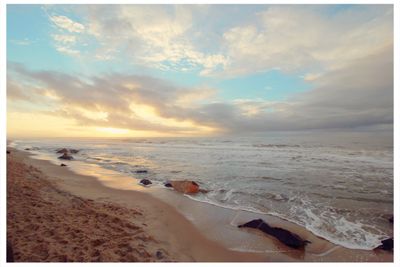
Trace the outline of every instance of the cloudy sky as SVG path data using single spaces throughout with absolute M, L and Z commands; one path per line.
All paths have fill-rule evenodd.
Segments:
M 393 7 L 389 5 L 7 5 L 7 134 L 12 136 L 184 136 L 263 133 L 281 131 L 356 129 L 378 130 L 393 129 Z

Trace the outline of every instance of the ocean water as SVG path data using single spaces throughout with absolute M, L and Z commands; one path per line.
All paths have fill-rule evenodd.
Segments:
M 381 240 L 393 235 L 392 225 L 388 222 L 388 218 L 393 212 L 393 143 L 392 136 L 361 133 L 277 134 L 267 136 L 188 138 L 132 138 L 110 139 L 67 139 L 13 140 L 12 145 L 19 149 L 30 148 L 33 152 L 57 159 L 56 149 L 66 147 L 80 150 L 74 160 L 119 172 L 132 178 L 132 183 L 137 183 L 138 179 L 147 178 L 160 185 L 169 180 L 189 179 L 198 182 L 209 193 L 186 196 L 198 201 L 202 201 L 228 208 L 246 210 L 254 212 L 275 215 L 305 227 L 315 234 L 343 247 L 361 249 L 371 249 L 379 245 Z M 144 169 L 149 173 L 139 174 L 135 171 Z

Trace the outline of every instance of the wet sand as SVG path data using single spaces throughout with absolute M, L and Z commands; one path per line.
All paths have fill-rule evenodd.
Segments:
M 302 227 L 275 217 L 266 215 L 260 216 L 271 224 L 291 230 L 302 237 L 313 242 L 302 251 L 288 248 L 271 238 L 253 229 L 237 229 L 237 225 L 253 218 L 254 214 L 249 212 L 226 209 L 190 200 L 173 191 L 139 187 L 133 183 L 129 186 L 129 190 L 121 190 L 125 187 L 110 180 L 81 175 L 47 161 L 29 158 L 26 152 L 13 150 L 7 157 L 7 213 L 7 237 L 12 242 L 16 261 L 172 261 L 333 261 L 370 262 L 393 261 L 393 253 L 377 250 L 371 251 L 347 249 L 333 244 L 314 235 Z M 244 246 L 246 250 L 255 252 L 239 252 Z

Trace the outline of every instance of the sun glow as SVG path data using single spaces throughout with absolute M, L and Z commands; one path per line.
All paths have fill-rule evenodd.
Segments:
M 130 108 L 135 115 L 141 119 L 155 124 L 172 127 L 182 128 L 182 131 L 189 133 L 201 132 L 205 134 L 210 134 L 216 130 L 211 127 L 200 125 L 190 120 L 177 120 L 177 119 L 161 117 L 157 112 L 155 108 L 151 106 L 135 103 L 131 103 Z
M 116 128 L 108 127 L 100 127 L 96 128 L 97 131 L 104 132 L 108 134 L 117 135 L 123 135 L 128 133 L 130 131 L 127 129 Z

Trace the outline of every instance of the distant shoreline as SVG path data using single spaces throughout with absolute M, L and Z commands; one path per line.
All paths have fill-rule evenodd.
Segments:
M 105 203 L 117 209 L 130 209 L 134 212 L 139 210 L 143 215 L 131 216 L 136 218 L 130 221 L 135 224 L 137 220 L 146 226 L 141 225 L 141 230 L 156 240 L 166 245 L 162 249 L 163 259 L 157 257 L 157 248 L 152 245 L 143 248 L 150 255 L 141 258 L 137 255 L 136 259 L 140 261 L 314 261 L 318 260 L 331 261 L 393 261 L 393 254 L 382 251 L 369 251 L 345 249 L 337 246 L 332 247 L 331 243 L 314 236 L 314 244 L 311 251 L 306 249 L 305 253 L 292 252 L 288 253 L 245 253 L 229 250 L 215 242 L 209 240 L 185 218 L 171 206 L 162 202 L 146 193 L 128 190 L 119 190 L 106 187 L 92 177 L 79 175 L 69 170 L 46 161 L 29 158 L 28 153 L 11 149 L 11 154 L 7 156 L 8 182 L 8 191 L 11 185 L 15 186 L 9 179 L 24 179 L 33 174 L 40 183 L 47 184 L 56 191 L 49 195 L 55 198 L 67 194 L 70 198 L 63 199 L 61 203 L 68 205 L 76 199 L 81 200 L 97 212 L 106 212 L 111 216 L 116 216 L 123 220 L 130 220 L 126 215 L 122 218 L 106 209 Z M 123 261 L 125 257 L 117 254 L 99 257 L 96 252 L 93 257 L 85 254 L 85 258 L 80 258 L 69 250 L 67 254 L 67 261 Z M 28 240 L 20 236 L 15 241 L 15 223 L 11 221 L 8 214 L 8 232 L 7 236 L 19 246 L 26 243 L 31 245 L 32 240 Z M 17 205 L 13 194 L 9 194 L 7 204 L 11 212 Z M 50 255 L 45 258 L 37 258 L 37 261 L 61 261 L 66 258 L 54 258 Z M 91 237 L 93 228 L 89 226 L 84 230 L 87 237 Z M 49 246 L 57 245 L 58 241 L 50 236 Z M 262 242 L 272 242 L 269 237 L 261 237 Z M 25 205 L 29 205 L 25 198 L 20 198 L 18 204 L 24 201 Z M 179 200 L 180 205 L 192 205 L 187 202 Z M 54 210 L 55 216 L 66 216 Z M 87 251 L 93 252 L 94 248 L 88 245 Z M 131 247 L 138 245 L 133 238 Z M 21 256 L 21 261 L 30 260 Z M 303 235 L 309 235 L 305 229 Z M 66 236 L 63 240 L 70 242 Z M 100 255 L 102 255 L 102 250 L 98 248 Z M 59 225 L 55 228 L 58 233 Z M 41 225 L 47 225 L 46 221 Z M 169 225 L 172 221 L 174 225 Z M 296 227 L 296 232 L 300 229 Z M 22 188 L 18 190 L 27 190 Z

